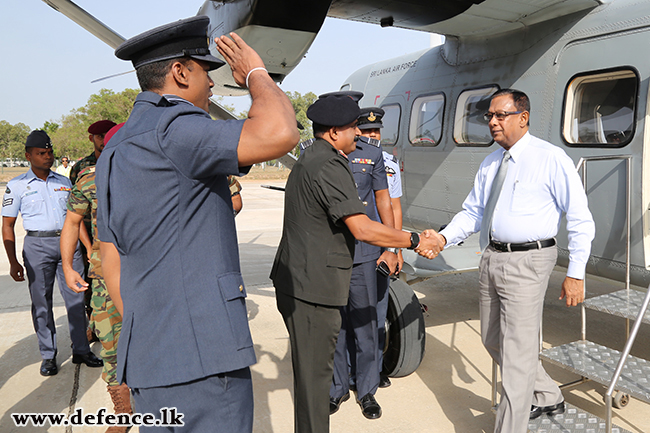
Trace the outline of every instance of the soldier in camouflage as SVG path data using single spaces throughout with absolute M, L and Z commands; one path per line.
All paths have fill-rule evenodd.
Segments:
M 97 159 L 100 155 L 105 145 L 105 136 L 109 130 L 117 124 L 109 120 L 101 120 L 90 125 L 88 129 L 89 136 L 89 140 L 93 145 L 93 152 L 80 160 L 73 166 L 70 172 L 70 179 L 73 185 L 75 184 L 81 171 L 87 167 L 96 165 Z
M 68 253 L 77 242 L 80 224 L 86 215 L 90 215 L 93 238 L 93 242 L 90 257 L 89 275 L 92 279 L 92 295 L 91 300 L 92 310 L 91 321 L 94 331 L 102 345 L 100 355 L 104 362 L 102 378 L 108 385 L 108 390 L 114 405 L 116 413 L 132 413 L 129 389 L 126 384 L 120 385 L 117 380 L 116 370 L 117 366 L 117 345 L 122 323 L 122 318 L 113 303 L 107 291 L 102 273 L 99 246 L 99 241 L 96 236 L 97 204 L 95 182 L 95 165 L 82 169 L 68 198 L 66 219 L 61 235 L 61 250 L 63 266 L 67 284 L 72 290 L 79 291 L 86 290 L 89 286 L 80 275 L 71 268 L 71 257 Z M 110 427 L 106 432 L 111 433 L 126 432 L 127 427 Z
M 240 194 L 242 187 L 240 183 L 234 175 L 229 175 L 228 178 L 229 186 L 233 208 L 234 215 L 236 216 L 241 210 L 243 206 L 243 202 Z

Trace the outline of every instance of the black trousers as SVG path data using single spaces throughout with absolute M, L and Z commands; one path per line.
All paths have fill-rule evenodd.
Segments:
M 329 433 L 329 390 L 332 378 L 334 353 L 338 334 L 341 326 L 339 307 L 314 304 L 300 300 L 276 291 L 276 298 L 278 309 L 282 315 L 289 334 L 291 348 L 292 366 L 294 378 L 294 432 L 299 433 Z

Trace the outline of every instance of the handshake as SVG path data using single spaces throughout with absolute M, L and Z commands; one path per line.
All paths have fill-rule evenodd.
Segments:
M 446 239 L 434 230 L 430 229 L 427 229 L 420 234 L 420 244 L 414 249 L 418 254 L 428 259 L 433 259 L 443 250 L 446 243 Z

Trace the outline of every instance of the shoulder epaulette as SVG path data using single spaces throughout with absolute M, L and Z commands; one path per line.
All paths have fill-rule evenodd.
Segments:
M 360 141 L 364 143 L 366 143 L 378 148 L 382 147 L 381 146 L 381 144 L 379 140 L 363 136 L 361 136 L 357 139 Z
M 309 139 L 300 143 L 299 146 L 302 151 L 303 149 L 303 151 L 309 147 L 314 143 L 316 139 L 314 138 L 310 138 L 312 139 Z

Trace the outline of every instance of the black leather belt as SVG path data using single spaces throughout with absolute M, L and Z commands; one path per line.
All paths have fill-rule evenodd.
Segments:
M 491 240 L 489 245 L 498 251 L 503 252 L 518 252 L 531 250 L 536 249 L 540 249 L 556 245 L 556 240 L 553 238 L 532 242 L 522 243 L 503 243 Z
M 55 230 L 51 231 L 27 231 L 26 234 L 27 236 L 38 237 L 59 237 L 61 234 L 61 230 Z

